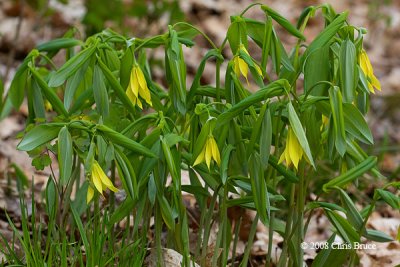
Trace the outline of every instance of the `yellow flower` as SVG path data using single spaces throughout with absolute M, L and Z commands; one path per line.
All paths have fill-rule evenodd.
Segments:
M 130 76 L 130 80 L 126 93 L 128 97 L 132 102 L 135 106 L 136 104 L 142 109 L 143 109 L 141 99 L 140 101 L 139 96 L 143 99 L 151 106 L 152 106 L 150 91 L 149 91 L 146 80 L 140 66 L 135 63 L 132 69 Z
M 207 138 L 206 142 L 202 150 L 196 159 L 193 165 L 194 166 L 201 163 L 201 162 L 205 161 L 208 167 L 209 170 L 210 168 L 211 159 L 215 159 L 214 160 L 219 166 L 220 164 L 220 153 L 216 142 L 213 136 L 209 135 Z
M 94 161 L 93 166 L 92 164 L 91 177 L 92 182 L 94 185 L 95 189 L 103 195 L 103 191 L 105 191 L 108 187 L 112 192 L 117 192 L 118 190 L 112 183 L 111 181 L 106 175 L 103 170 L 100 166 L 97 161 Z M 94 193 L 94 188 L 90 185 L 89 185 L 87 193 L 87 203 L 89 203 L 93 197 Z
M 239 77 L 241 73 L 245 78 L 248 84 L 248 79 L 247 77 L 249 68 L 247 63 L 238 55 L 235 55 L 233 59 L 234 71 L 237 77 Z M 249 55 L 248 51 L 246 49 L 242 43 L 239 48 L 239 50 L 244 52 L 245 54 Z M 259 75 L 262 77 L 262 72 L 259 66 L 258 66 L 255 62 L 254 65 Z
M 329 125 L 329 118 L 324 115 L 322 115 L 322 122 L 320 128 L 321 132 L 324 128 L 325 127 Z
M 292 164 L 293 164 L 297 171 L 299 161 L 300 161 L 304 154 L 303 148 L 301 146 L 295 134 L 291 128 L 289 126 L 285 150 L 283 152 L 281 155 L 278 164 L 282 163 L 285 159 L 286 164 L 288 167 Z
M 375 93 L 374 88 L 378 89 L 380 92 L 381 88 L 381 85 L 379 81 L 374 74 L 374 72 L 368 56 L 365 50 L 363 49 L 362 49 L 359 56 L 359 63 L 361 68 L 363 72 L 366 76 L 368 80 L 368 86 L 369 90 L 373 93 Z
M 53 111 L 53 108 L 51 103 L 46 99 L 44 102 L 44 106 L 46 111 Z

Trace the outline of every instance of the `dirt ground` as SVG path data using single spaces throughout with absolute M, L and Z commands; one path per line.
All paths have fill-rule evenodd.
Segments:
M 382 90 L 371 97 L 371 109 L 367 118 L 375 139 L 374 153 L 382 155 L 380 167 L 383 173 L 397 180 L 400 178 L 400 25 L 400 0 L 354 0 L 350 1 L 340 0 L 318 1 L 314 0 L 290 0 L 284 1 L 271 0 L 260 1 L 272 7 L 295 23 L 304 7 L 324 3 L 331 3 L 338 12 L 349 10 L 349 19 L 352 24 L 365 27 L 369 31 L 365 41 L 365 48 L 369 55 L 376 74 L 382 85 Z M 30 50 L 38 44 L 62 35 L 74 25 L 84 35 L 84 25 L 80 22 L 85 13 L 84 0 L 69 0 L 69 5 L 63 5 L 51 0 L 48 8 L 53 10 L 52 14 L 44 16 L 44 12 L 39 12 L 25 4 L 21 5 L 24 1 L 0 0 L 0 75 L 4 78 L 6 91 L 17 67 Z M 38 172 L 32 166 L 27 154 L 14 150 L 18 141 L 14 136 L 25 128 L 24 123 L 28 108 L 24 104 L 20 111 L 15 111 L 8 117 L 0 121 L 0 232 L 7 238 L 12 238 L 12 231 L 6 220 L 5 211 L 16 221 L 20 215 L 15 182 L 12 178 L 11 163 L 16 163 L 24 170 L 28 178 L 34 177 L 34 186 L 38 193 L 45 186 L 48 175 L 48 170 Z M 180 6 L 188 21 L 202 29 L 218 44 L 224 39 L 229 22 L 229 17 L 239 13 L 253 1 L 247 0 L 182 0 Z M 376 243 L 376 249 L 359 251 L 361 258 L 360 266 L 394 266 L 400 264 L 400 242 Z M 383 208 L 373 214 L 369 222 L 370 227 L 383 231 L 395 238 L 400 224 L 400 212 Z M 156 34 L 167 29 L 168 20 L 163 18 L 148 25 L 138 18 L 126 17 L 124 21 L 128 27 L 136 30 L 130 34 L 140 36 Z M 311 220 L 310 230 L 306 238 L 308 242 L 326 240 L 330 228 L 328 220 L 321 214 L 315 214 Z M 268 241 L 267 229 L 260 224 L 257 233 L 252 252 L 255 264 L 261 265 L 262 261 L 257 260 L 258 256 L 265 257 Z M 197 63 L 204 54 L 206 42 L 185 55 L 189 72 L 197 70 Z M 307 40 L 312 40 L 320 28 L 320 17 L 318 16 L 310 22 L 311 26 L 305 33 Z M 263 13 L 256 8 L 248 12 L 249 17 L 263 19 Z M 313 259 L 315 251 L 306 249 L 306 258 Z M 279 35 L 290 44 L 290 38 L 285 38 L 284 31 L 278 31 Z M 274 240 L 278 254 L 280 240 L 277 236 Z M 111 27 L 115 25 L 111 21 L 105 23 Z M 252 220 L 253 214 L 249 213 L 247 219 Z M 240 245 L 244 248 L 244 242 Z

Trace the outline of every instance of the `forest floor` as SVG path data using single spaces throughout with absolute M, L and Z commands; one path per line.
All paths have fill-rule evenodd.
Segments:
M 379 167 L 383 174 L 394 180 L 400 180 L 400 1 L 358 0 L 302 1 L 290 0 L 284 1 L 270 0 L 266 3 L 295 23 L 304 7 L 327 2 L 332 4 L 338 12 L 349 10 L 349 19 L 351 23 L 368 29 L 368 34 L 365 40 L 365 48 L 369 55 L 376 74 L 382 85 L 382 90 L 371 97 L 371 108 L 367 119 L 375 139 L 375 144 L 370 153 L 380 156 Z M 70 0 L 67 6 L 51 1 L 51 12 L 38 11 L 26 5 L 22 6 L 11 0 L 1 0 L 0 5 L 0 75 L 4 78 L 6 91 L 17 67 L 28 53 L 38 44 L 63 35 L 70 27 L 74 26 L 81 31 L 83 37 L 84 25 L 80 22 L 86 11 L 82 0 Z M 18 140 L 15 135 L 24 130 L 27 106 L 23 105 L 20 111 L 14 111 L 7 117 L 0 121 L 0 233 L 7 238 L 12 238 L 12 231 L 5 216 L 6 212 L 18 224 L 21 215 L 16 184 L 10 164 L 15 163 L 25 172 L 28 178 L 34 177 L 34 192 L 39 196 L 49 176 L 48 170 L 38 171 L 32 166 L 28 155 L 15 149 Z M 229 23 L 229 16 L 239 13 L 253 1 L 217 0 L 188 0 L 181 2 L 180 6 L 188 21 L 204 30 L 217 44 L 223 42 Z M 395 266 L 400 264 L 400 243 L 396 241 L 388 243 L 376 243 L 376 249 L 360 250 L 360 266 Z M 372 228 L 383 231 L 395 238 L 400 224 L 400 213 L 383 206 L 371 215 L 368 225 Z M 126 24 L 136 31 L 130 35 L 147 36 L 167 30 L 167 19 L 162 19 L 148 24 L 139 18 L 126 18 Z M 327 239 L 330 229 L 329 221 L 319 212 L 312 217 L 306 242 L 318 242 Z M 260 223 L 252 250 L 253 266 L 261 266 L 266 254 L 268 241 L 268 230 Z M 199 59 L 203 57 L 207 44 L 203 43 L 204 47 L 200 46 L 185 55 L 189 77 L 194 75 Z M 321 17 L 317 16 L 311 23 L 311 27 L 305 32 L 306 38 L 312 40 L 320 28 Z M 192 213 L 199 213 L 195 209 L 194 198 L 188 195 L 186 200 Z M 248 16 L 254 18 L 263 18 L 263 13 L 255 9 L 248 12 Z M 315 250 L 306 250 L 306 259 L 312 260 L 315 256 Z M 281 241 L 277 236 L 274 242 L 278 254 Z M 245 230 L 239 248 L 244 249 L 246 238 Z M 277 33 L 285 40 L 285 32 L 282 30 Z M 250 222 L 255 215 L 246 211 Z M 377 181 L 372 186 L 378 186 L 384 183 Z M 285 45 L 290 45 L 291 39 L 287 38 Z M 109 26 L 113 27 L 113 21 L 109 21 Z M 28 199 L 31 192 L 26 192 Z M 0 252 L 0 263 L 2 257 Z

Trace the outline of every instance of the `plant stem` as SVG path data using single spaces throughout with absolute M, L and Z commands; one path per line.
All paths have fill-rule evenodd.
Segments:
M 278 267 L 282 267 L 287 266 L 288 252 L 288 248 L 290 240 L 291 232 L 291 227 L 292 223 L 294 206 L 295 190 L 295 185 L 291 183 L 290 191 L 290 195 L 288 214 L 286 223 L 284 240 L 283 245 L 282 252 L 278 263 Z

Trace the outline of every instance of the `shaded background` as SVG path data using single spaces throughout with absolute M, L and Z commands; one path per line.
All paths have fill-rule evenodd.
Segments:
M 128 36 L 142 38 L 166 32 L 168 25 L 180 21 L 187 21 L 202 29 L 217 45 L 221 44 L 226 34 L 230 21 L 229 16 L 238 14 L 253 1 L 245 0 L 168 0 L 162 1 L 146 0 L 20 0 L 0 0 L 0 78 L 4 83 L 6 92 L 17 67 L 28 53 L 38 44 L 69 34 L 77 38 L 82 39 L 105 28 L 110 28 Z M 378 155 L 382 172 L 392 180 L 399 180 L 400 164 L 400 0 L 328 0 L 324 1 L 310 0 L 271 0 L 259 2 L 269 5 L 295 24 L 305 6 L 331 3 L 338 13 L 349 9 L 349 20 L 352 25 L 366 27 L 369 31 L 363 44 L 370 57 L 375 73 L 382 85 L 382 90 L 371 97 L 371 109 L 367 118 L 375 139 L 375 147 L 365 148 L 372 154 Z M 24 121 L 28 109 L 24 104 L 19 112 L 13 111 L 9 117 L 0 120 L 0 214 L 6 210 L 18 217 L 18 201 L 9 196 L 16 196 L 14 181 L 7 180 L 9 163 L 15 162 L 26 172 L 28 177 L 35 175 L 35 185 L 39 193 L 48 176 L 47 171 L 37 171 L 31 166 L 31 162 L 26 153 L 16 152 L 15 147 L 18 141 L 14 136 L 24 129 Z M 366 254 L 362 261 L 363 266 L 395 266 L 391 263 L 400 264 L 399 256 L 397 252 L 400 248 L 397 242 Z M 200 61 L 209 47 L 203 38 L 198 38 L 196 46 L 185 53 L 189 81 L 193 76 Z M 396 233 L 400 220 L 400 215 L 384 208 L 375 215 L 375 227 L 388 233 Z M 322 17 L 318 15 L 310 21 L 305 33 L 308 43 L 322 29 Z M 285 47 L 289 49 L 294 40 L 278 27 L 278 34 L 285 43 Z M 256 7 L 248 12 L 247 17 L 264 20 L 264 13 Z M 213 83 L 214 75 L 212 66 L 205 70 L 203 82 Z M 8 226 L 0 215 L 0 231 L 5 232 Z M 162 73 L 154 66 L 154 76 L 163 82 Z M 155 59 L 164 57 L 156 51 L 153 55 Z M 225 54 L 229 57 L 230 50 L 226 49 Z M 262 243 L 255 247 L 262 250 Z

